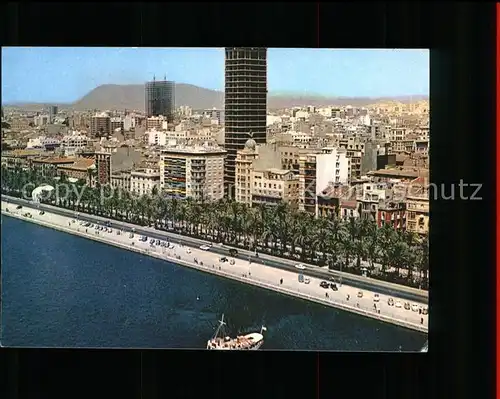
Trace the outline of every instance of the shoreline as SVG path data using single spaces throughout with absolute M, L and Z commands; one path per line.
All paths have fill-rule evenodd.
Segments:
M 256 264 L 249 264 L 237 258 L 234 266 L 217 263 L 218 256 L 211 252 L 184 245 L 179 246 L 176 250 L 157 247 L 144 248 L 133 240 L 133 244 L 119 241 L 131 240 L 126 238 L 128 231 L 121 235 L 117 235 L 113 232 L 100 234 L 89 228 L 86 233 L 84 226 L 78 227 L 78 223 L 71 223 L 72 218 L 53 214 L 46 210 L 44 216 L 39 216 L 39 210 L 25 205 L 21 210 L 14 211 L 12 204 L 2 201 L 1 215 L 37 224 L 41 226 L 95 241 L 172 263 L 218 276 L 223 277 L 304 300 L 339 309 L 423 333 L 428 333 L 428 315 L 422 316 L 425 320 L 423 325 L 416 321 L 420 315 L 410 310 L 403 310 L 399 308 L 385 308 L 394 312 L 399 311 L 415 320 L 409 320 L 378 313 L 367 307 L 359 307 L 359 302 L 367 303 L 369 291 L 364 291 L 366 300 L 362 299 L 354 306 L 356 292 L 360 290 L 344 284 L 340 287 L 341 295 L 329 290 L 330 297 L 319 296 L 326 290 L 319 291 L 315 285 L 321 279 L 311 278 L 311 285 L 300 285 L 297 280 L 297 273 L 280 270 L 269 270 L 273 267 Z M 184 252 L 193 255 L 199 255 L 200 259 L 208 259 L 205 265 L 196 264 L 194 261 L 186 259 Z M 269 281 L 271 275 L 276 280 L 277 273 L 287 277 L 287 283 L 290 287 Z M 353 300 L 349 303 L 339 298 L 347 291 Z M 29 211 L 33 216 L 29 218 L 21 215 Z M 5 206 L 9 206 L 9 212 L 5 211 Z M 176 253 L 180 248 L 182 255 Z M 254 275 L 249 272 L 251 267 Z M 382 298 L 380 303 L 384 304 Z M 260 274 L 264 278 L 259 278 Z

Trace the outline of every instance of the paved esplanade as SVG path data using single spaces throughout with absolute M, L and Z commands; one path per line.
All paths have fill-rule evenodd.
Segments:
M 275 268 L 255 263 L 242 259 L 234 259 L 234 264 L 220 262 L 220 255 L 210 252 L 172 242 L 175 248 L 171 249 L 158 246 L 152 246 L 149 241 L 141 242 L 137 233 L 131 238 L 128 232 L 122 232 L 119 236 L 114 228 L 112 233 L 100 231 L 82 226 L 77 222 L 72 222 L 72 218 L 47 212 L 43 215 L 39 215 L 39 210 L 26 207 L 16 211 L 15 206 L 2 201 L 2 213 L 9 207 L 9 213 L 18 217 L 27 212 L 32 213 L 32 222 L 39 222 L 56 227 L 63 230 L 137 251 L 159 258 L 176 262 L 248 283 L 282 292 L 368 316 L 421 331 L 427 331 L 428 325 L 428 316 L 411 310 L 407 310 L 403 307 L 389 306 L 387 296 L 380 294 L 380 300 L 377 304 L 377 310 L 374 306 L 374 292 L 363 290 L 363 298 L 358 298 L 359 289 L 344 284 L 336 291 L 320 287 L 321 279 L 311 277 L 309 285 L 298 281 L 299 269 L 295 272 Z M 405 301 L 393 296 L 395 303 L 399 301 L 402 305 Z M 194 264 L 194 257 L 198 260 L 198 264 Z

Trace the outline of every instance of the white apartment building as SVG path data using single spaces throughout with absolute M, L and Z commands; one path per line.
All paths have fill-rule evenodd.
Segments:
M 310 144 L 313 139 L 314 138 L 310 135 L 305 133 L 292 131 L 294 132 L 290 132 L 291 137 L 292 135 L 293 144 L 303 148 L 308 145 Z
M 288 170 L 271 168 L 266 170 L 254 170 L 252 173 L 251 183 L 252 189 L 252 204 L 276 205 L 283 201 L 294 204 L 298 204 L 299 194 L 299 176 Z
M 282 122 L 282 118 L 281 116 L 273 115 L 267 115 L 266 120 L 266 125 L 269 126 L 274 124 L 275 123 L 280 123 Z
M 140 169 L 130 172 L 130 190 L 136 195 L 141 196 L 151 194 L 155 186 L 157 189 L 159 189 L 160 183 L 160 171 L 157 169 Z
M 309 117 L 309 112 L 300 110 L 302 111 L 296 111 L 295 118 L 296 120 L 300 120 L 304 121 L 308 119 Z
M 409 134 L 409 130 L 406 128 L 400 128 L 392 127 L 390 133 L 390 141 L 404 141 L 406 138 L 407 134 Z
M 380 203 L 392 197 L 392 192 L 385 183 L 364 183 L 362 186 L 362 190 L 357 196 L 357 202 L 360 206 L 359 208 L 361 212 L 360 217 L 367 219 L 376 220 L 377 215 L 379 206 Z
M 91 141 L 89 137 L 82 133 L 78 131 L 72 131 L 61 140 L 61 147 L 70 149 L 72 148 L 77 149 L 86 147 Z
M 39 115 L 34 117 L 34 125 L 37 126 L 41 126 L 46 125 L 48 124 L 50 119 L 49 115 Z
M 30 138 L 28 141 L 26 149 L 44 149 L 51 146 L 56 146 L 60 144 L 59 140 L 55 138 L 40 136 L 41 137 L 34 138 Z
M 153 129 L 147 131 L 146 133 L 149 145 L 164 146 L 167 144 L 167 136 L 166 132 L 157 130 L 155 128 L 151 128 Z
M 317 189 L 317 196 L 329 183 L 344 184 L 348 183 L 350 175 L 350 160 L 347 156 L 347 152 L 343 149 L 335 147 L 324 147 L 321 154 L 316 154 L 316 167 Z
M 150 117 L 146 119 L 146 130 L 151 130 L 153 129 L 160 130 L 164 129 L 164 122 L 167 122 L 166 118 L 161 115 L 154 117 Z
M 124 131 L 130 131 L 131 129 L 135 129 L 136 123 L 136 117 L 132 115 L 126 115 L 123 119 L 123 123 Z
M 164 149 L 161 151 L 160 164 L 160 186 L 163 192 L 168 195 L 177 196 L 180 198 L 192 198 L 196 200 L 217 200 L 223 198 L 224 192 L 223 180 L 224 172 L 224 159 L 226 155 L 226 151 L 220 147 L 204 145 L 202 146 L 178 146 Z

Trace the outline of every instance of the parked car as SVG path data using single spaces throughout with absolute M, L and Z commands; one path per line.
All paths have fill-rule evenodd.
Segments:
M 422 314 L 426 315 L 427 313 L 428 315 L 428 308 L 427 307 L 423 307 L 422 312 Z
M 405 302 L 404 305 L 404 309 L 406 310 L 410 310 L 411 308 L 411 306 L 409 302 Z
M 306 284 L 310 284 L 310 280 L 311 281 L 309 277 L 305 277 L 304 279 L 304 283 Z
M 375 301 L 373 302 L 378 302 L 380 301 L 380 297 L 378 293 L 375 293 L 374 296 L 373 300 Z
M 338 291 L 338 287 L 337 287 L 336 283 L 332 283 L 331 282 L 330 287 L 333 291 Z
M 321 281 L 320 283 L 320 287 L 323 288 L 327 289 L 328 287 L 329 289 L 330 284 L 326 281 Z
M 15 208 L 18 209 L 22 209 L 22 205 L 19 205 Z
M 415 304 L 412 304 L 411 306 L 411 310 L 415 312 L 418 312 L 419 310 L 419 305 Z
M 230 256 L 235 257 L 238 255 L 238 251 L 236 249 L 232 248 L 228 250 L 230 251 L 229 252 Z
M 362 291 L 358 291 L 357 296 L 358 298 L 362 298 L 363 296 L 363 292 Z
M 39 215 L 43 215 L 46 213 L 44 211 L 40 211 L 39 214 Z
M 302 264 L 297 264 L 295 267 L 300 270 L 304 270 L 307 268 Z
M 387 302 L 389 306 L 394 306 L 394 299 L 391 297 L 389 297 L 388 300 L 388 302 Z
M 206 245 L 202 245 L 199 247 L 201 250 L 208 251 L 211 247 L 207 245 Z
M 186 253 L 190 254 L 191 253 L 191 249 L 189 248 L 187 248 L 186 251 Z
M 395 304 L 396 309 L 397 308 L 401 308 L 402 306 L 401 302 L 399 301 L 398 300 Z
M 222 257 L 218 260 L 222 263 L 224 263 L 228 261 L 227 257 Z

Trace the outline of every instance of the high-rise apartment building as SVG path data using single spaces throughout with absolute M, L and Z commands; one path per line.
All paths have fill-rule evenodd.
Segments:
M 197 201 L 204 200 L 218 200 L 223 198 L 224 190 L 223 180 L 224 168 L 224 159 L 226 151 L 218 147 L 207 147 L 203 146 L 195 147 L 187 147 L 179 146 L 165 149 L 161 151 L 160 172 L 160 187 L 165 194 L 182 198 L 192 198 Z
M 243 149 L 250 133 L 257 144 L 264 144 L 266 139 L 267 89 L 267 48 L 241 47 L 230 47 L 225 49 L 225 137 L 224 142 L 227 155 L 225 164 L 224 179 L 225 193 L 227 197 L 234 198 L 235 174 L 235 162 L 238 151 Z
M 111 135 L 111 119 L 108 114 L 104 113 L 96 113 L 91 119 L 90 128 L 92 137 L 105 137 Z
M 49 123 L 53 123 L 56 115 L 57 115 L 58 111 L 58 107 L 56 106 L 49 106 L 48 110 L 49 112 Z
M 175 100 L 175 82 L 165 80 L 159 81 L 154 80 L 145 84 L 145 108 L 147 117 L 158 116 L 162 116 L 166 117 L 169 123 L 172 123 L 174 118 Z

